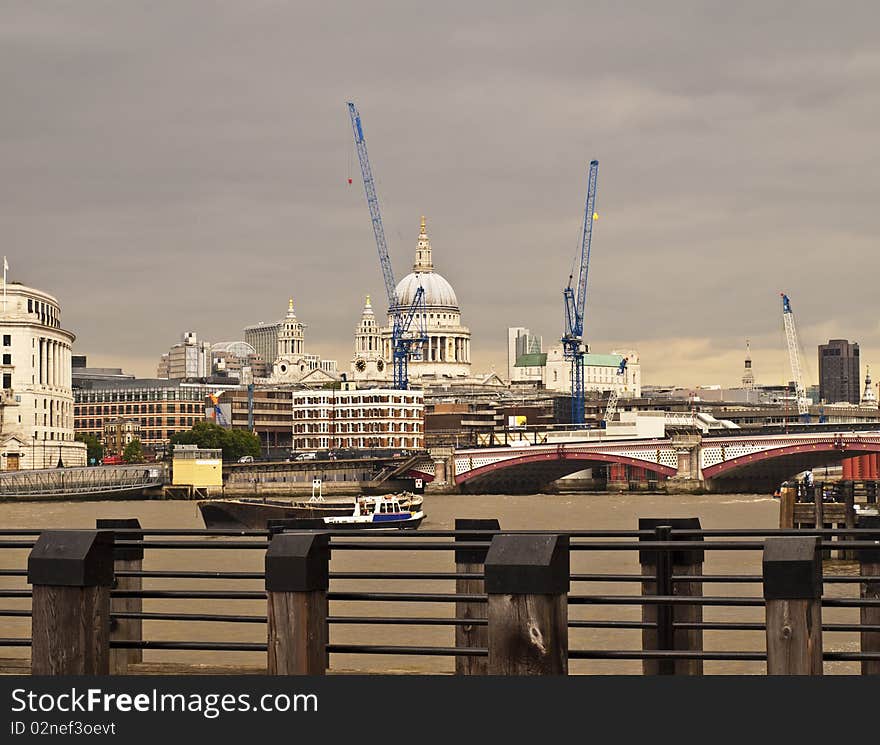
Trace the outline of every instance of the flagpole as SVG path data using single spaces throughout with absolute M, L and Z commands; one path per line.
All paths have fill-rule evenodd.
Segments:
M 6 309 L 7 297 L 7 279 L 8 265 L 7 258 L 4 254 L 3 261 L 3 300 L 4 310 Z

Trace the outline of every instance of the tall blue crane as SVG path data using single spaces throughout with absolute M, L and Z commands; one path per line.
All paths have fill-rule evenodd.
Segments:
M 571 361 L 571 415 L 573 424 L 583 424 L 585 420 L 584 359 L 586 351 L 584 340 L 584 319 L 593 223 L 596 216 L 595 210 L 598 168 L 598 161 L 593 159 L 590 163 L 584 219 L 581 237 L 577 286 L 572 288 L 574 273 L 570 274 L 568 285 L 564 290 L 565 328 L 562 339 L 564 358 Z
M 397 295 L 395 280 L 384 231 L 375 184 L 368 156 L 361 119 L 354 102 L 347 102 L 367 201 L 370 214 L 388 301 L 389 313 L 392 319 L 393 388 L 404 390 L 409 387 L 408 364 L 410 357 L 420 354 L 422 345 L 428 341 L 424 330 L 425 314 L 424 289 L 419 285 L 409 306 L 402 305 Z M 412 322 L 416 322 L 417 333 L 411 333 Z

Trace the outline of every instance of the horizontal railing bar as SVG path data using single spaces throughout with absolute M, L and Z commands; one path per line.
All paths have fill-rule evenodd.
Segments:
M 32 642 L 30 638 L 0 638 L 0 647 L 30 647 Z
M 191 641 L 115 640 L 110 640 L 110 648 L 170 650 L 236 651 L 261 652 L 267 652 L 267 644 L 258 642 L 203 642 Z
M 572 605 L 655 605 L 662 604 L 704 606 L 764 606 L 764 598 L 738 597 L 670 596 L 644 596 L 638 595 L 591 596 L 569 595 L 568 602 Z
M 459 602 L 488 603 L 488 595 L 445 593 L 425 593 L 421 594 L 409 593 L 381 592 L 336 592 L 332 591 L 327 593 L 328 600 L 351 601 L 379 601 L 402 602 Z
M 572 542 L 569 547 L 573 551 L 632 551 L 659 550 L 670 551 L 693 550 L 756 551 L 763 550 L 764 542 L 746 541 L 678 541 L 666 542 L 644 541 L 634 542 L 595 541 L 591 542 Z M 466 548 L 488 548 L 490 544 L 485 541 L 462 541 L 439 543 L 414 543 L 397 539 L 389 541 L 390 533 L 383 533 L 384 543 L 377 540 L 349 541 L 331 541 L 331 548 L 342 550 L 437 550 L 442 551 Z M 216 542 L 194 541 L 118 541 L 117 546 L 150 549 L 199 550 L 262 549 L 268 548 L 268 542 L 262 541 L 220 541 Z M 877 541 L 821 541 L 821 549 L 826 550 L 851 549 L 877 549 Z M 34 542 L 27 541 L 1 541 L 0 550 L 33 548 Z M 421 539 L 427 536 L 415 534 Z
M 418 647 L 396 646 L 380 646 L 349 644 L 327 644 L 327 651 L 331 653 L 362 654 L 410 655 L 425 656 L 452 656 L 481 657 L 488 656 L 487 648 L 467 647 Z
M 266 623 L 268 617 L 264 616 L 236 615 L 168 613 L 155 612 L 114 612 L 109 616 L 113 619 L 135 619 L 165 621 L 219 622 L 228 623 Z
M 603 620 L 599 621 L 574 619 L 568 621 L 568 628 L 586 628 L 609 629 L 633 630 L 654 629 L 658 627 L 656 623 L 636 621 L 623 621 Z
M 263 571 L 252 572 L 161 570 L 122 570 L 115 573 L 116 577 L 128 577 L 182 579 L 262 580 L 266 577 Z M 347 580 L 431 580 L 484 579 L 483 573 L 432 572 L 329 572 L 330 579 Z M 759 583 L 763 581 L 761 575 L 673 575 L 672 581 L 678 583 L 701 582 L 708 584 L 717 583 Z M 653 582 L 652 575 L 630 574 L 572 574 L 570 578 L 572 582 Z M 831 584 L 863 584 L 880 583 L 880 576 L 842 575 L 823 575 L 823 582 Z M 0 576 L 27 577 L 27 569 L 0 569 Z
M 633 660 L 666 659 L 724 660 L 766 661 L 766 653 L 742 651 L 719 652 L 713 651 L 657 650 L 569 650 L 569 659 L 609 659 L 614 660 L 629 659 Z
M 433 618 L 413 617 L 329 616 L 327 620 L 329 624 L 348 625 L 407 625 L 436 626 L 465 625 L 484 626 L 488 624 L 487 618 Z M 113 619 L 140 619 L 144 620 L 240 623 L 267 623 L 267 616 L 203 614 L 161 613 L 141 612 L 119 612 L 110 614 Z
M 380 617 L 328 616 L 328 624 L 351 625 L 424 625 L 429 626 L 460 625 L 487 626 L 489 621 L 484 618 L 437 618 L 407 617 Z
M 138 590 L 111 590 L 111 597 L 118 598 L 182 599 L 206 599 L 229 600 L 265 600 L 267 594 L 263 591 L 229 590 L 150 590 L 143 589 Z
M 625 538 L 649 537 L 656 534 L 654 530 L 599 529 L 589 530 L 554 529 L 513 529 L 489 530 L 483 529 L 455 530 L 421 529 L 417 533 L 405 531 L 393 534 L 403 539 L 425 537 L 484 536 L 499 534 L 530 534 L 536 532 L 567 535 L 573 538 L 590 538 L 594 537 Z M 672 528 L 671 535 L 675 537 L 701 536 L 706 537 L 742 537 L 828 535 L 869 535 L 878 533 L 876 528 L 825 528 L 805 527 L 781 529 L 772 528 L 722 529 L 704 529 Z M 148 536 L 267 536 L 271 532 L 265 529 L 207 528 L 169 528 L 161 529 L 141 527 L 137 528 L 112 528 L 113 532 L 121 535 L 132 534 Z M 0 528 L 0 536 L 35 536 L 51 528 Z M 344 530 L 326 530 L 330 535 L 351 537 L 351 532 Z M 362 536 L 367 540 L 371 536 Z
M 669 604 L 673 605 L 751 607 L 764 605 L 764 599 L 756 597 L 711 596 L 603 595 L 568 595 L 569 605 L 648 605 Z M 484 594 L 368 592 L 330 591 L 328 595 L 328 600 L 410 602 L 468 602 L 483 603 L 488 602 L 488 596 Z M 126 598 L 248 600 L 261 600 L 266 598 L 265 591 L 233 590 L 111 590 L 111 597 Z M 880 599 L 846 598 L 835 598 L 823 597 L 822 606 L 846 608 L 880 607 Z M 29 590 L 0 590 L 0 598 L 29 598 L 33 593 Z
M 880 661 L 880 652 L 847 652 L 827 651 L 823 653 L 823 661 L 839 662 L 852 661 L 852 662 L 861 661 Z

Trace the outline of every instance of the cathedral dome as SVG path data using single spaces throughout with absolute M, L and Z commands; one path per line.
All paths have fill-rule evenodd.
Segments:
M 402 279 L 398 284 L 396 290 L 399 301 L 405 308 L 411 304 L 419 286 L 423 286 L 425 305 L 429 307 L 442 307 L 458 309 L 458 303 L 456 295 L 450 283 L 442 276 L 433 272 L 413 272 Z
M 423 286 L 425 305 L 429 307 L 437 307 L 451 309 L 455 311 L 459 310 L 457 297 L 450 283 L 442 276 L 434 272 L 431 247 L 426 231 L 425 217 L 422 217 L 421 226 L 413 271 L 401 280 L 396 287 L 396 291 L 400 305 L 407 307 L 411 304 L 419 286 Z

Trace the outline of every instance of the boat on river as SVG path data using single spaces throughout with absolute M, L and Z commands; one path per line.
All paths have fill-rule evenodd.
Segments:
M 363 513 L 367 506 L 358 507 L 362 500 L 394 499 L 401 509 L 413 513 L 421 510 L 423 496 L 404 492 L 383 497 L 368 497 L 325 499 L 320 496 L 309 499 L 256 497 L 201 500 L 197 504 L 206 528 L 211 529 L 240 529 L 266 530 L 272 522 L 295 520 L 320 520 L 330 517 L 353 517 L 358 509 Z
M 425 516 L 421 508 L 405 507 L 397 497 L 393 496 L 362 497 L 357 500 L 352 515 L 336 515 L 319 518 L 303 518 L 288 520 L 270 526 L 290 530 L 300 529 L 355 530 L 383 530 L 396 529 L 409 530 L 418 528 Z

